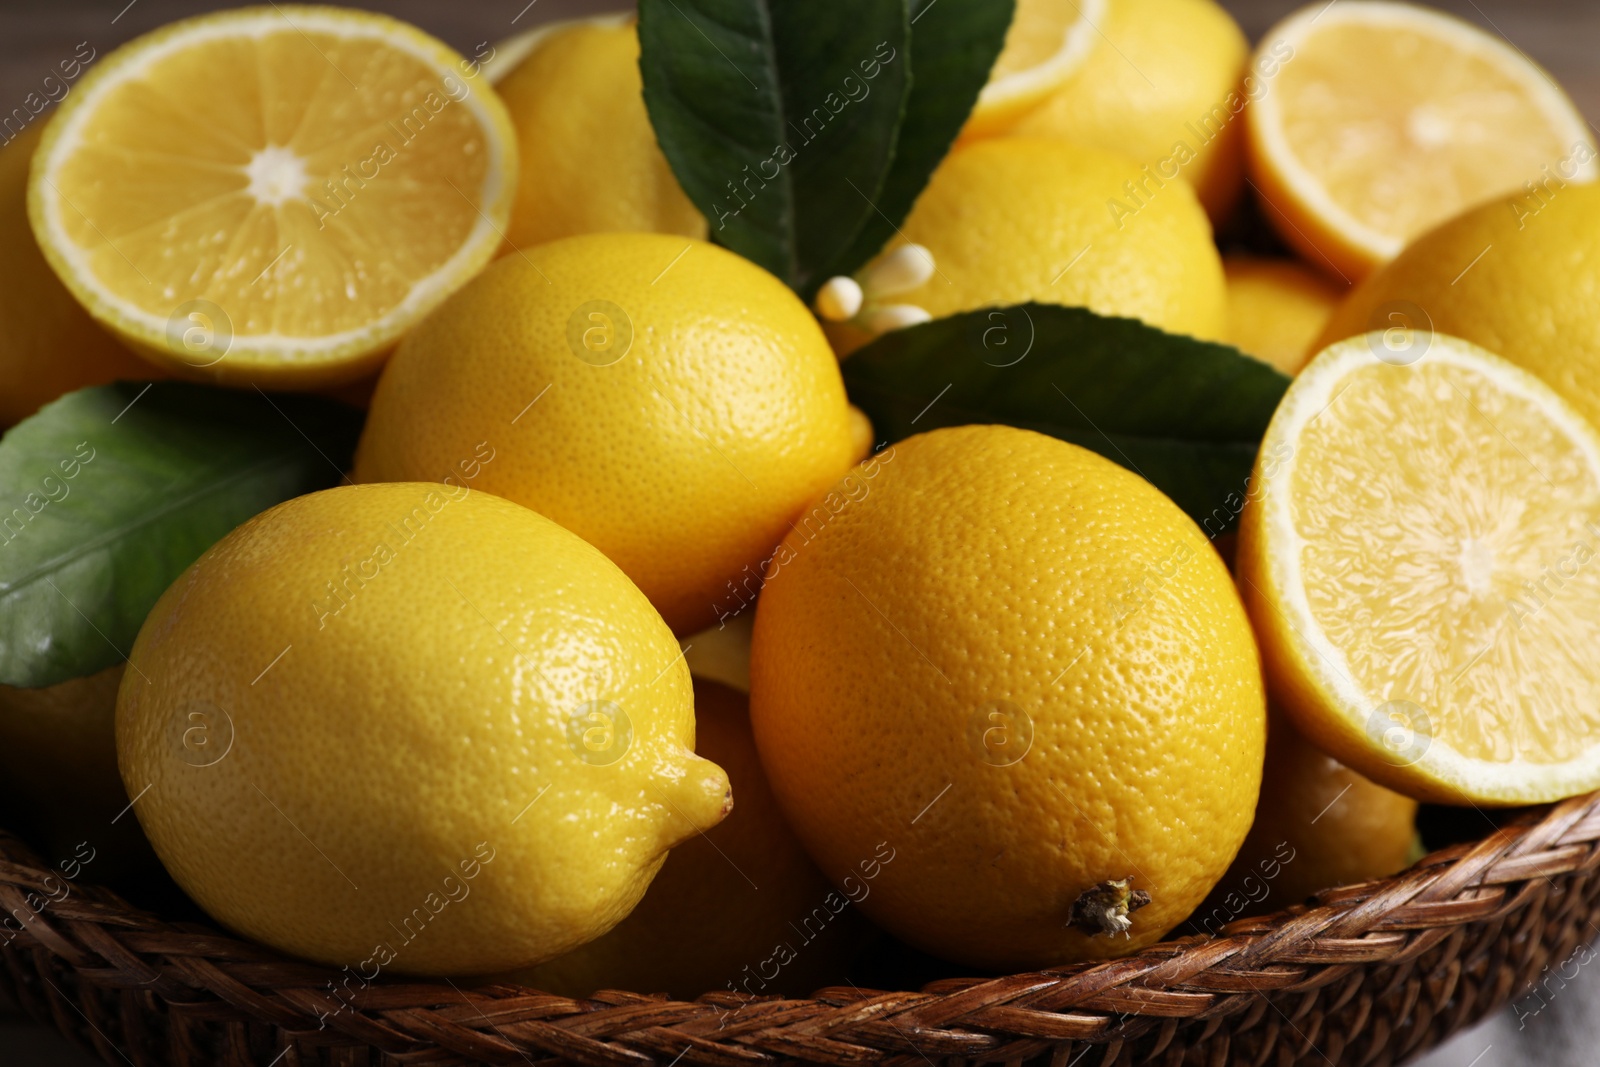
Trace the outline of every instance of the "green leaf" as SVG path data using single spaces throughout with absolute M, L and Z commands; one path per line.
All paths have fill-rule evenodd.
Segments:
M 872 214 L 832 273 L 849 274 L 876 255 L 896 232 L 939 163 L 943 160 L 972 110 L 1002 49 L 1014 12 L 1014 0 L 918 0 L 913 4 L 911 50 L 914 61 L 913 81 L 891 168 Z
M 1167 333 L 1136 320 L 1104 317 L 1082 308 L 1027 304 L 975 311 L 886 334 L 855 353 L 842 366 L 850 397 L 872 420 L 880 440 L 891 441 L 944 426 L 994 422 L 1028 428 L 1089 448 L 1146 477 L 1214 537 L 1235 523 L 1262 436 L 1290 380 L 1275 369 L 1228 346 Z
M 856 0 L 848 4 L 813 4 L 779 0 L 639 0 L 639 29 L 644 97 L 658 141 L 686 193 L 707 218 L 713 239 L 769 270 L 806 297 L 840 268 L 868 223 L 891 167 L 910 84 L 910 0 Z
M 13 428 L 0 441 L 0 683 L 35 688 L 79 677 L 122 662 L 156 598 L 203 551 L 240 523 L 282 500 L 334 484 L 349 463 L 362 420 L 359 411 L 316 398 L 227 391 L 184 383 L 118 383 L 69 393 Z

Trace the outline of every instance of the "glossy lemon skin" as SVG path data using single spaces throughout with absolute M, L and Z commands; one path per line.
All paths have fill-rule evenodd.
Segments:
M 719 826 L 674 848 L 639 906 L 607 935 L 545 964 L 510 976 L 510 980 L 549 992 L 585 998 L 602 988 L 665 992 L 690 1000 L 707 992 L 805 995 L 824 985 L 839 982 L 868 929 L 850 898 L 829 884 L 805 852 L 779 810 L 758 759 L 749 723 L 747 695 L 723 685 L 695 678 L 696 752 L 726 769 L 739 803 Z
M 291 500 L 246 523 L 206 553 L 162 596 L 136 640 L 117 706 L 117 759 L 143 828 L 174 879 L 221 924 L 280 950 L 362 973 L 475 974 L 532 964 L 599 936 L 629 912 L 674 844 L 716 823 L 729 807 L 727 778 L 716 765 L 695 757 L 691 681 L 672 635 L 642 595 L 600 553 L 545 518 L 500 498 L 458 487 L 414 483 L 339 488 Z
M 1396 258 L 1360 285 L 1337 307 L 1318 342 L 1317 348 L 1372 330 L 1396 329 L 1447 334 L 1478 344 L 1541 378 L 1594 425 L 1600 426 L 1600 318 L 1594 311 L 1600 296 L 1600 185 L 1568 185 L 1515 196 L 1471 210 L 1417 239 Z
M 499 261 L 410 335 L 382 375 L 356 458 L 355 478 L 365 482 L 460 477 L 460 465 L 489 450 L 495 455 L 471 484 L 531 507 L 603 550 L 645 593 L 677 633 L 694 633 L 738 605 L 732 585 L 756 574 L 804 504 L 847 470 L 856 459 L 860 430 L 853 422 L 836 360 L 814 317 L 783 283 L 732 252 L 686 238 L 644 234 L 604 234 L 565 239 Z
M 1023 119 L 1012 132 L 1022 137 L 1048 137 L 1115 151 L 1152 165 L 1173 159 L 1182 177 L 1191 183 L 1213 221 L 1220 224 L 1230 215 L 1243 189 L 1244 156 L 1243 83 L 1249 44 L 1230 13 L 1210 0 L 1109 0 L 1107 14 L 1085 63 L 1040 108 Z
M 1138 318 L 1170 332 L 1219 339 L 1226 324 L 1223 272 L 1207 218 L 1187 181 L 1148 176 L 1130 157 L 1052 140 L 1004 138 L 959 145 L 941 164 L 902 227 L 904 238 L 930 249 L 938 269 L 926 284 L 894 299 L 923 307 L 937 319 L 966 310 L 1034 301 L 1087 307 L 1099 314 Z
M 778 800 L 813 856 L 837 884 L 860 876 L 860 864 L 891 851 L 862 907 L 878 924 L 918 948 L 965 965 L 1006 970 L 1118 955 L 1153 942 L 1192 911 L 1223 872 L 1248 830 L 1260 780 L 1265 716 L 1260 664 L 1249 626 L 1225 566 L 1196 526 L 1147 482 L 1085 450 L 1025 430 L 971 425 L 910 437 L 861 465 L 833 490 L 841 502 L 785 539 L 758 604 L 751 668 L 751 714 L 758 746 Z M 1095 883 L 1125 878 L 1153 899 L 1131 915 L 1130 938 L 1089 935 L 1069 925 L 1073 903 Z

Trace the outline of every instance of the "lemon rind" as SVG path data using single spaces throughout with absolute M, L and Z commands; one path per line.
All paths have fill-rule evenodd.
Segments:
M 547 40 L 560 32 L 582 26 L 608 29 L 619 28 L 637 21 L 631 11 L 583 18 L 559 20 L 540 25 L 499 40 L 493 46 L 492 57 L 481 66 L 491 85 L 497 85 L 507 77 Z
M 1294 527 L 1291 510 L 1296 465 L 1292 454 L 1275 476 L 1264 482 L 1260 497 L 1260 544 L 1256 547 L 1269 590 L 1252 590 L 1272 603 L 1278 618 L 1257 621 L 1258 627 L 1287 623 L 1293 637 L 1280 632 L 1277 641 L 1294 686 L 1308 691 L 1322 708 L 1333 711 L 1345 750 L 1372 753 L 1373 743 L 1364 730 L 1368 712 L 1379 703 L 1357 686 L 1345 654 L 1329 641 L 1311 613 L 1302 578 L 1301 557 L 1304 541 Z M 1550 801 L 1586 791 L 1600 784 L 1600 740 L 1575 758 L 1559 763 L 1498 763 L 1466 756 L 1436 734 L 1419 760 L 1407 767 L 1393 767 L 1377 757 L 1380 767 L 1356 768 L 1426 798 L 1504 804 Z M 1330 406 L 1351 370 L 1373 366 L 1371 343 L 1381 344 L 1380 335 L 1363 335 L 1335 344 L 1318 355 L 1294 382 L 1270 424 L 1262 446 L 1262 455 L 1282 455 L 1281 446 L 1295 447 L 1305 426 Z M 1580 415 L 1538 378 L 1470 342 L 1435 333 L 1424 359 L 1460 366 L 1486 376 L 1501 387 L 1537 405 L 1566 436 L 1586 452 L 1596 481 L 1600 483 L 1600 436 Z
M 1572 181 L 1585 182 L 1600 178 L 1600 154 L 1587 124 L 1565 92 L 1544 69 L 1515 48 L 1446 13 L 1390 0 L 1348 0 L 1339 4 L 1310 6 L 1280 23 L 1277 32 L 1258 49 L 1258 57 L 1268 48 L 1285 44 L 1297 49 L 1321 20 L 1324 27 L 1341 23 L 1403 26 L 1408 29 L 1429 31 L 1469 52 L 1496 57 L 1501 70 L 1526 82 L 1531 98 L 1571 148 L 1584 143 L 1591 152 Z M 1278 95 L 1270 88 L 1276 76 L 1266 79 L 1267 91 L 1250 105 L 1253 112 L 1251 126 L 1261 152 L 1275 165 L 1287 190 L 1354 248 L 1378 263 L 1391 259 L 1403 249 L 1407 238 L 1380 232 L 1359 220 L 1330 196 L 1319 179 L 1297 158 L 1284 139 Z
M 244 8 L 184 19 L 125 45 L 86 76 L 49 125 L 34 158 L 28 198 L 30 222 L 50 265 L 91 315 L 141 349 L 177 366 L 187 366 L 166 348 L 167 319 L 129 303 L 106 288 L 86 265 L 86 250 L 68 237 L 61 219 L 67 206 L 51 180 L 68 152 L 80 143 L 83 126 L 104 94 L 127 82 L 160 58 L 207 40 L 250 36 L 264 28 L 281 29 L 285 21 L 298 30 L 319 30 L 345 36 L 378 39 L 445 72 L 459 71 L 464 57 L 416 28 L 383 14 L 344 9 L 280 5 L 267 8 Z M 504 236 L 516 188 L 516 139 L 508 111 L 492 91 L 470 92 L 463 100 L 486 133 L 490 158 L 479 194 L 478 218 L 461 248 L 432 273 L 415 281 L 406 297 L 373 323 L 324 336 L 236 333 L 224 361 L 238 368 L 278 371 L 302 368 L 313 371 L 380 353 L 492 259 Z
M 1078 5 L 1079 17 L 1068 29 L 1063 45 L 1049 60 L 1030 68 L 989 82 L 981 90 L 973 112 L 980 120 L 990 112 L 1009 108 L 1045 95 L 1062 85 L 1086 60 L 1100 31 L 1097 25 L 1105 16 L 1109 0 L 1082 0 Z

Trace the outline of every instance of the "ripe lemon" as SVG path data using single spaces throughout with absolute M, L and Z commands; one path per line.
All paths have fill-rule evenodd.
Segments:
M 1600 507 L 1600 436 L 1566 403 L 1535 377 L 1467 342 L 1437 334 L 1414 363 L 1396 365 L 1381 333 L 1336 344 L 1313 360 L 1292 383 L 1265 437 L 1239 531 L 1238 572 L 1275 698 L 1312 742 L 1365 776 L 1420 800 L 1505 804 L 1552 800 L 1600 786 L 1600 676 L 1592 655 L 1600 635 Z
M 803 521 L 777 551 L 758 605 L 751 661 L 751 714 L 757 745 L 779 803 L 820 867 L 841 887 L 875 857 L 882 864 L 861 907 L 870 918 L 915 947 L 967 965 L 1007 970 L 1117 955 L 1153 942 L 1192 911 L 1226 868 L 1249 828 L 1261 775 L 1265 714 L 1260 667 L 1247 620 L 1225 566 L 1197 527 L 1147 481 L 1083 449 L 1020 428 L 975 426 L 939 430 L 904 440 L 858 467 L 833 490 L 844 503 L 825 520 Z M 1103 935 L 1125 925 L 1132 939 Z
M 1186 181 L 1163 181 L 1122 156 L 1054 141 L 1005 138 L 959 145 L 940 165 L 903 226 L 904 239 L 931 250 L 937 270 L 925 284 L 895 298 L 923 308 L 937 318 L 972 309 L 1034 301 L 1087 307 L 1101 314 L 1138 318 L 1171 332 L 1215 339 L 1226 324 L 1223 274 L 1207 218 Z
M 33 229 L 51 266 L 93 316 L 145 356 L 173 370 L 225 383 L 308 389 L 344 384 L 372 372 L 399 336 L 487 263 L 503 237 L 516 184 L 516 142 L 503 104 L 467 61 L 433 38 L 390 17 L 346 9 L 285 4 L 229 11 L 183 20 L 128 43 L 98 62 L 61 104 L 34 159 L 29 206 Z
M 66 392 L 119 379 L 162 377 L 155 367 L 141 360 L 96 324 L 50 270 L 30 229 L 25 203 L 30 161 L 44 127 L 37 122 L 0 150 L 0 428 L 15 424 Z
M 586 233 L 628 231 L 672 233 L 705 239 L 707 223 L 681 188 L 658 144 L 643 102 L 636 21 L 630 16 L 608 16 L 540 27 L 499 46 L 489 74 L 510 113 L 523 161 L 508 237 L 511 246 L 525 248 L 554 239 Z
M 661 992 L 687 1000 L 709 992 L 804 995 L 825 984 L 839 981 L 865 930 L 849 895 L 832 887 L 813 864 L 778 809 L 759 762 L 750 729 L 746 696 L 721 684 L 695 680 L 696 753 L 725 768 L 739 805 L 719 826 L 674 848 L 639 906 L 610 933 L 563 956 L 509 977 L 513 981 L 558 994 L 587 998 L 600 988 Z
M 1098 37 L 1097 23 L 1104 19 L 1108 0 L 1016 0 L 1014 13 L 1002 49 L 964 127 L 963 136 L 986 136 L 1006 132 L 1081 69 L 1093 51 Z
M 1551 77 L 1512 45 L 1451 15 L 1402 3 L 1349 0 L 1339 4 L 1313 3 L 1267 33 L 1258 62 L 1274 50 L 1287 55 L 1265 79 L 1265 90 L 1247 111 L 1249 167 L 1268 215 L 1286 241 L 1313 262 L 1353 282 L 1396 255 L 1416 236 L 1469 208 L 1549 178 L 1590 181 L 1600 172 L 1594 141 L 1583 117 Z
M 1190 182 L 1214 222 L 1227 217 L 1243 188 L 1243 112 L 1247 98 L 1241 81 L 1250 50 L 1243 34 L 1229 13 L 1211 0 L 1107 0 L 1087 57 L 1043 105 L 1022 119 L 1012 131 L 1019 136 L 1056 138 L 1118 152 L 1144 163 L 1169 179 L 1178 174 Z
M 160 866 L 133 817 L 123 817 L 130 802 L 117 771 L 114 732 L 115 702 L 124 667 L 120 665 L 44 688 L 22 688 L 0 685 L 0 806 L 7 829 L 25 836 L 49 865 L 76 880 L 83 869 L 93 881 L 134 894 L 147 894 L 161 877 Z
M 672 846 L 715 824 L 728 810 L 728 779 L 716 765 L 695 756 L 691 681 L 675 641 L 649 603 L 603 555 L 552 522 L 509 501 L 458 486 L 412 483 L 338 488 L 291 500 L 244 524 L 203 555 L 159 600 L 136 641 L 119 696 L 116 731 L 120 770 L 146 833 L 175 880 L 220 923 L 276 948 L 373 978 L 379 973 L 479 974 L 530 965 L 602 935 L 634 907 Z
M 1253 825 L 1232 866 L 1190 921 L 1202 932 L 1213 932 L 1240 916 L 1274 911 L 1296 904 L 1325 889 L 1387 877 L 1405 868 L 1412 860 L 1417 840 L 1415 821 L 1417 802 L 1372 782 L 1316 748 L 1280 714 L 1271 713 L 1261 791 Z
M 1227 342 L 1293 376 L 1318 349 L 1315 344 L 1344 292 L 1324 276 L 1295 261 L 1229 255 L 1223 261 L 1227 290 L 1228 315 Z
M 693 633 L 735 609 L 734 584 L 747 569 L 757 575 L 796 513 L 854 463 L 856 443 L 838 365 L 814 317 L 785 285 L 734 253 L 688 238 L 638 233 L 565 238 L 500 260 L 410 335 L 384 370 L 355 460 L 357 481 L 444 480 L 491 453 L 472 486 L 514 499 L 561 524 L 605 552 L 638 584 L 677 633 Z
M 1552 183 L 1467 213 L 1418 238 L 1406 251 L 1363 283 L 1336 309 L 1319 343 L 1324 345 L 1372 330 L 1386 331 L 1389 344 L 1405 349 L 1439 331 L 1480 344 L 1545 380 L 1595 426 L 1600 426 L 1600 317 L 1595 314 L 1595 294 L 1600 291 L 1600 186 Z

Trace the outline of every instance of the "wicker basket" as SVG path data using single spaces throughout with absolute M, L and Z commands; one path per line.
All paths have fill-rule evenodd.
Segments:
M 1393 879 L 1324 892 L 1314 904 L 1232 923 L 1218 936 L 1178 938 L 1117 961 L 998 978 L 941 980 L 912 993 L 830 987 L 808 1000 L 752 999 L 713 992 L 690 1004 L 621 991 L 579 1001 L 514 987 L 379 981 L 344 1008 L 328 991 L 333 971 L 289 960 L 203 926 L 166 922 L 135 909 L 107 890 L 74 884 L 71 892 L 17 840 L 0 832 L 0 903 L 26 924 L 7 923 L 0 988 L 38 1018 L 93 1049 L 106 1063 L 154 1067 L 210 1065 L 579 1064 L 589 1067 L 750 1067 L 798 1062 L 856 1067 L 975 1062 L 1058 1067 L 1121 1064 L 1389 1064 L 1401 1062 L 1497 1009 L 1588 940 L 1600 915 L 1600 797 L 1599 793 L 1524 812 L 1482 840 L 1442 849 Z M 29 898 L 60 897 L 34 913 Z

